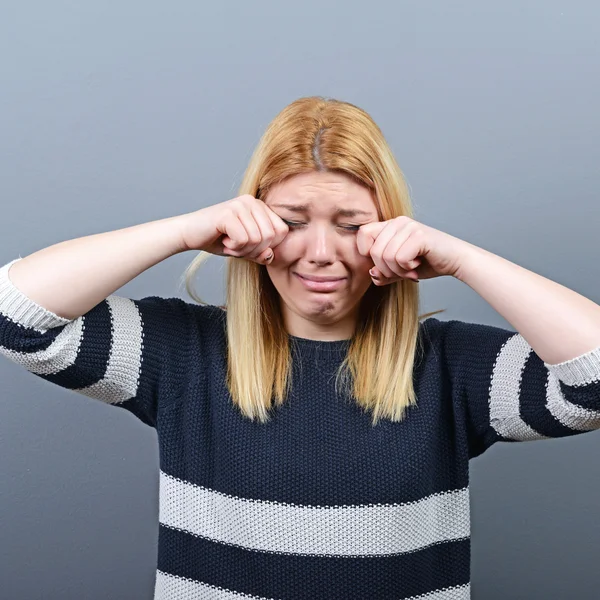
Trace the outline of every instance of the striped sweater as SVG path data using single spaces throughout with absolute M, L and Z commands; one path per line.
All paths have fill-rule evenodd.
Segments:
M 470 597 L 469 461 L 499 441 L 525 441 L 568 436 L 600 428 L 600 348 L 555 366 L 542 361 L 519 333 L 487 325 L 429 318 L 419 323 L 423 349 L 415 363 L 414 380 L 418 403 L 402 422 L 381 421 L 373 428 L 370 415 L 335 390 L 335 373 L 348 348 L 347 340 L 322 342 L 289 336 L 293 357 L 293 389 L 286 402 L 266 425 L 248 420 L 234 407 L 226 386 L 226 312 L 215 306 L 191 304 L 177 298 L 147 297 L 137 301 L 113 294 L 78 319 L 66 320 L 37 305 L 13 285 L 8 275 L 11 262 L 0 268 L 0 352 L 35 375 L 64 388 L 127 410 L 157 431 L 160 458 L 159 529 L 155 600 L 303 599 L 462 600 Z

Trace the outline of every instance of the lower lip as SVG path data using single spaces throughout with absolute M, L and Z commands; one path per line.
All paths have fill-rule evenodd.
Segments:
M 346 278 L 339 279 L 337 280 L 320 282 L 309 280 L 302 277 L 296 273 L 294 274 L 306 288 L 312 291 L 325 292 L 334 291 L 342 286 Z

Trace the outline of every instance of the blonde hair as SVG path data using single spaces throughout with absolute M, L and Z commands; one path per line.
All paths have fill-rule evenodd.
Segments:
M 239 195 L 247 194 L 264 199 L 273 185 L 291 176 L 312 171 L 343 173 L 374 192 L 380 219 L 386 220 L 402 215 L 412 217 L 412 207 L 405 179 L 380 129 L 365 111 L 348 102 L 316 96 L 300 98 L 284 108 L 268 126 L 253 153 L 239 189 Z M 443 311 L 437 311 L 419 316 L 419 285 L 405 280 L 383 286 L 371 285 L 360 301 L 358 321 L 345 358 L 336 376 L 336 391 L 341 380 L 344 389 L 366 411 L 372 411 L 374 426 L 380 417 L 401 422 L 408 407 L 416 404 L 413 375 L 420 320 Z M 265 423 L 269 420 L 268 411 L 274 406 L 281 406 L 291 386 L 292 362 L 288 334 L 284 328 L 279 296 L 263 265 L 228 256 L 226 294 L 227 326 L 227 384 L 234 403 L 246 417 Z M 191 283 L 196 271 L 210 254 L 201 251 L 184 272 L 186 290 L 197 303 L 205 304 L 194 292 Z

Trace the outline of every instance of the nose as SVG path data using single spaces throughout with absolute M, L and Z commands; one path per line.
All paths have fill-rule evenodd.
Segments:
M 327 265 L 335 262 L 337 253 L 335 238 L 335 232 L 330 225 L 320 224 L 314 224 L 307 228 L 306 235 L 305 255 L 307 260 L 318 265 Z

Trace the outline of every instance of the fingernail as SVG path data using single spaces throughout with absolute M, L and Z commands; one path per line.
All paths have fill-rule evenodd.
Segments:
M 272 251 L 271 253 L 265 260 L 265 264 L 270 264 L 272 261 L 274 257 L 274 253 Z
M 369 270 L 369 274 L 373 277 L 375 277 L 375 272 L 373 268 Z

